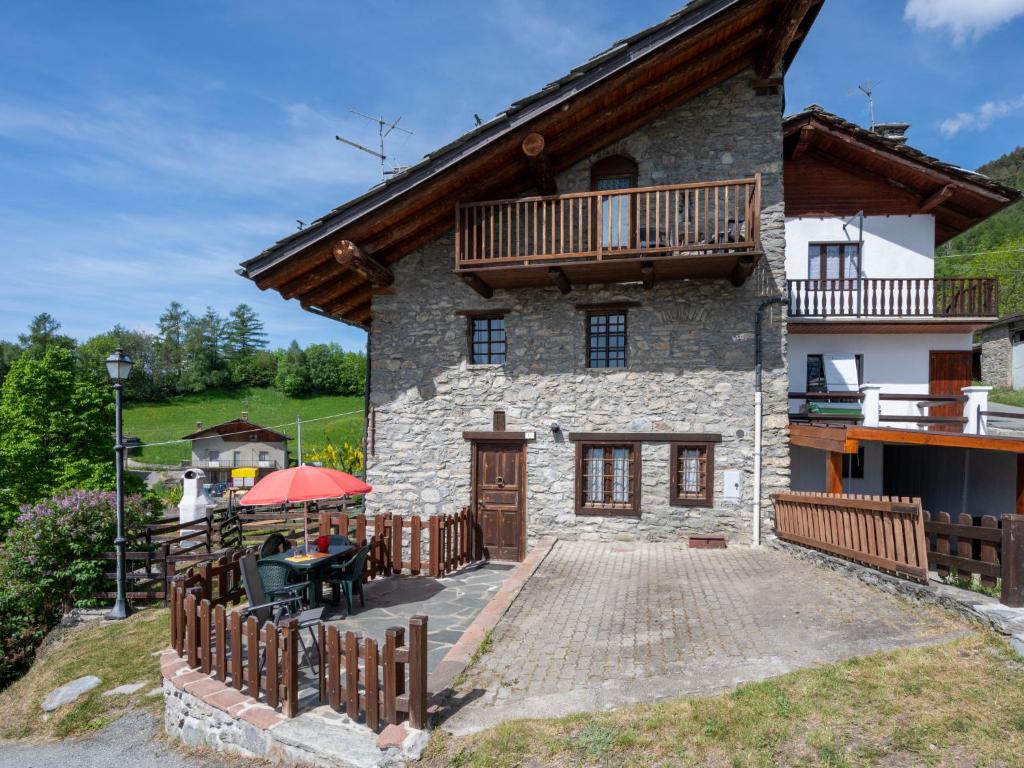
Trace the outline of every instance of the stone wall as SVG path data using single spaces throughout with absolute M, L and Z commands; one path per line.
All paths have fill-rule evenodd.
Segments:
M 451 233 L 405 257 L 395 267 L 395 293 L 373 298 L 371 406 L 375 409 L 375 455 L 368 457 L 368 480 L 376 489 L 369 499 L 370 511 L 428 514 L 456 511 L 470 502 L 470 445 L 462 439 L 463 430 L 490 430 L 493 410 L 505 409 L 508 430 L 537 432 L 527 448 L 527 521 L 530 540 L 545 534 L 601 538 L 616 536 L 667 539 L 693 532 L 727 532 L 734 541 L 750 540 L 752 498 L 754 322 L 756 308 L 765 295 L 779 295 L 784 284 L 784 232 L 782 182 L 781 95 L 755 97 L 747 71 L 559 174 L 560 192 L 587 190 L 591 162 L 610 154 L 626 154 L 638 161 L 640 186 L 763 175 L 762 243 L 766 254 L 754 276 L 738 289 L 726 281 L 666 281 L 645 292 L 639 284 L 581 287 L 564 296 L 555 289 L 498 290 L 488 302 L 467 287 L 453 274 L 454 246 Z M 714 509 L 670 507 L 667 443 L 645 443 L 642 447 L 641 519 L 574 516 L 575 445 L 563 436 L 576 431 L 664 431 L 721 433 L 715 453 Z M 770 510 L 769 493 L 788 487 L 787 415 L 784 320 L 777 306 L 767 317 L 764 338 L 764 504 Z M 575 304 L 626 300 L 640 303 L 628 312 L 628 369 L 590 370 L 584 365 L 585 317 Z M 467 365 L 467 322 L 456 310 L 506 307 L 507 363 L 501 367 Z M 741 499 L 724 501 L 723 474 L 728 468 L 741 471 Z M 562 427 L 559 435 L 549 428 L 554 421 Z
M 1012 348 L 1010 338 L 1010 327 L 1004 324 L 993 328 L 983 330 L 981 334 L 982 343 L 981 364 L 982 381 L 988 385 L 1000 387 L 1012 387 Z

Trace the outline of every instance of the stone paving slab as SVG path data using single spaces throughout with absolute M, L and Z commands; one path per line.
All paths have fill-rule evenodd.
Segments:
M 356 596 L 353 615 L 346 617 L 339 615 L 343 612 L 330 608 L 325 620 L 345 631 L 352 630 L 374 638 L 383 645 L 386 629 L 396 626 L 407 627 L 411 616 L 423 614 L 428 616 L 428 666 L 431 671 L 439 664 L 480 612 L 498 591 L 514 568 L 514 564 L 481 562 L 467 567 L 456 573 L 439 579 L 422 576 L 399 576 L 371 581 L 364 585 L 366 608 L 361 608 Z
M 680 543 L 558 542 L 495 629 L 491 649 L 468 673 L 454 699 L 465 702 L 442 726 L 456 733 L 470 733 L 509 718 L 555 716 L 577 711 L 594 711 L 657 698 L 714 692 L 797 669 L 897 647 L 925 644 L 952 638 L 967 631 L 966 626 L 938 609 L 915 606 L 851 579 L 771 549 L 690 550 Z

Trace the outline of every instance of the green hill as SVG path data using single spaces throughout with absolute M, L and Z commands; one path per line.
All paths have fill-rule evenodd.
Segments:
M 1006 315 L 1024 312 L 1024 201 L 1020 201 L 958 236 L 936 252 L 936 276 L 995 276 L 1000 278 L 1000 315 Z M 1012 187 L 1024 190 L 1024 147 L 1020 147 L 978 168 L 978 172 Z
M 296 417 L 301 416 L 303 423 L 302 432 L 304 453 L 322 446 L 329 440 L 339 446 L 346 441 L 354 445 L 361 444 L 363 427 L 363 397 L 319 396 L 304 398 L 290 398 L 273 389 L 251 389 L 240 393 L 206 393 L 176 397 L 166 402 L 128 406 L 125 412 L 125 434 L 138 437 L 145 443 L 164 442 L 177 439 L 194 431 L 197 420 L 208 426 L 239 417 L 243 411 L 248 412 L 250 419 L 261 425 L 276 428 L 293 438 L 289 448 L 295 456 Z M 190 457 L 190 443 L 147 446 L 134 458 L 155 463 L 175 464 Z

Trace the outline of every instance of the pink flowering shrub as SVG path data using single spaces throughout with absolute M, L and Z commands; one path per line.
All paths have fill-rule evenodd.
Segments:
M 71 491 L 21 508 L 0 550 L 0 690 L 30 663 L 35 647 L 65 611 L 76 605 L 96 605 L 92 593 L 112 590 L 111 582 L 102 574 L 114 571 L 113 561 L 96 561 L 101 554 L 114 551 L 116 529 L 114 493 L 100 491 Z M 125 514 L 130 550 L 139 546 L 132 539 L 132 533 L 158 516 L 159 511 L 154 502 L 140 495 L 128 495 L 125 501 Z

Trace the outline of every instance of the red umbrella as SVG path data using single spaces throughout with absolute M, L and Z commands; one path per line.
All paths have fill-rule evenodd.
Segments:
M 350 474 L 334 469 L 304 465 L 273 472 L 261 479 L 241 499 L 240 504 L 249 506 L 281 504 L 338 498 L 371 492 L 373 487 Z M 309 548 L 308 533 L 308 515 L 306 521 L 305 542 L 307 553 Z

